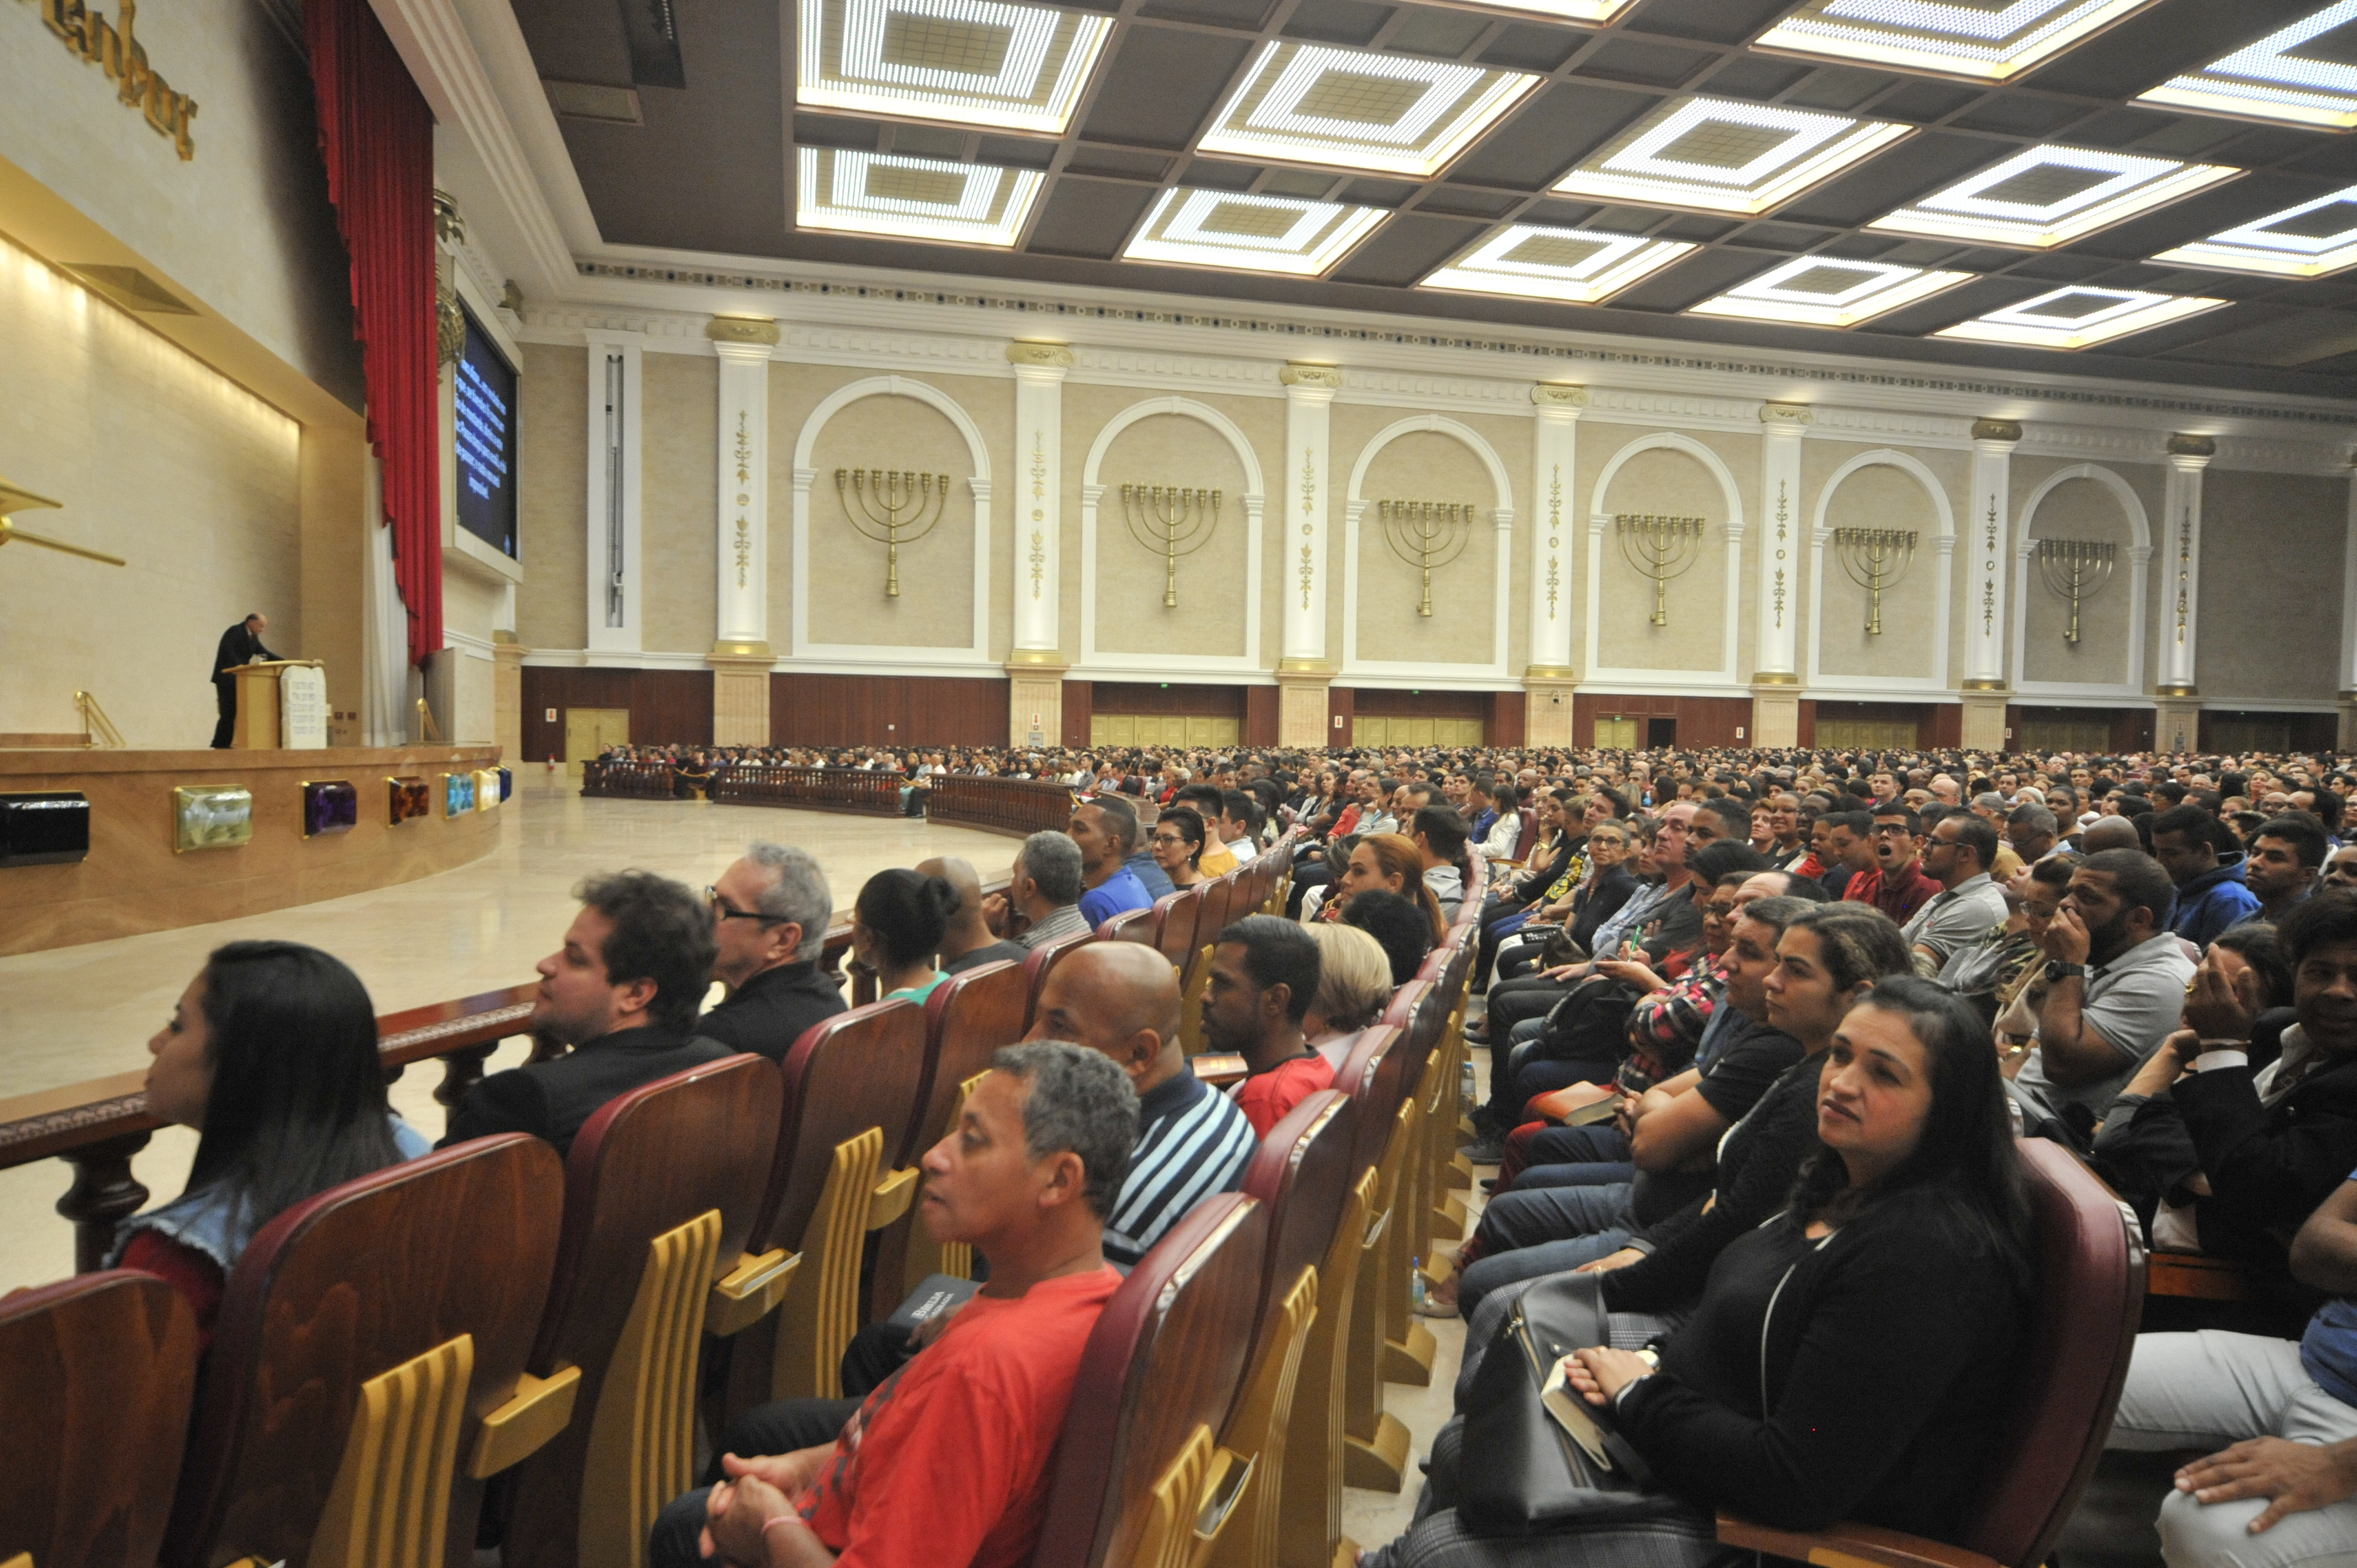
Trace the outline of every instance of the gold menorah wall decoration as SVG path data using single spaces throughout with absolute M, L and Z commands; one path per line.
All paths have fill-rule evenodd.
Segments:
M 838 467 L 834 478 L 848 521 L 865 536 L 888 545 L 887 597 L 899 596 L 899 548 L 922 539 L 940 523 L 952 480 L 946 473 Z
M 1419 568 L 1423 589 L 1417 613 L 1426 618 L 1433 615 L 1431 590 L 1433 570 L 1448 565 L 1461 556 L 1471 541 L 1475 507 L 1466 503 L 1386 499 L 1375 503 L 1387 544 L 1403 562 Z
M 2109 581 L 2115 564 L 2117 546 L 2112 542 L 2082 539 L 2049 538 L 2038 540 L 2036 553 L 2041 578 L 2050 591 L 2068 601 L 2071 615 L 2064 636 L 2066 643 L 2074 645 L 2081 640 L 2081 607 L 2085 601 L 2095 596 Z
M 1879 635 L 1882 629 L 1880 612 L 1882 593 L 1903 579 L 1918 542 L 1917 532 L 1887 529 L 1845 528 L 1834 530 L 1833 538 L 1838 558 L 1850 578 L 1869 594 L 1869 614 L 1865 632 L 1868 635 Z
M 1690 570 L 1699 559 L 1706 520 L 1698 517 L 1680 517 L 1649 514 L 1617 514 L 1615 521 L 1624 554 L 1634 570 L 1655 582 L 1656 598 L 1650 624 L 1659 627 L 1666 626 L 1666 583 Z
M 1125 483 L 1119 488 L 1125 519 L 1134 536 L 1149 551 L 1164 555 L 1166 565 L 1165 607 L 1177 607 L 1176 572 L 1178 557 L 1197 552 L 1208 544 L 1217 529 L 1223 493 L 1218 489 Z

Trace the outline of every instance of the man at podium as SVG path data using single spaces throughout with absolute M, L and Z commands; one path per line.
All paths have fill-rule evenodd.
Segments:
M 224 749 L 232 746 L 236 711 L 236 677 L 227 672 L 239 666 L 260 660 L 275 660 L 281 657 L 264 647 L 261 636 L 267 628 L 267 617 L 256 611 L 225 631 L 221 639 L 213 663 L 211 679 L 216 690 L 219 718 L 211 743 L 212 748 Z

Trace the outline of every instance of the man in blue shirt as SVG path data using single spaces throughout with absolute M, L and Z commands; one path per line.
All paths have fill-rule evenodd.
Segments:
M 1124 911 L 1150 908 L 1153 900 L 1137 876 L 1125 866 L 1125 861 L 1138 846 L 1138 825 L 1134 809 L 1115 796 L 1099 794 L 1076 808 L 1066 832 L 1081 851 L 1084 890 L 1080 900 L 1081 913 L 1092 929 Z

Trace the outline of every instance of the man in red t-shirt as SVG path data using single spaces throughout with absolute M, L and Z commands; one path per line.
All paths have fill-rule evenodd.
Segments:
M 1923 871 L 1921 865 L 1921 824 L 1919 815 L 1902 803 L 1889 802 L 1872 808 L 1872 843 L 1877 867 L 1851 880 L 1845 900 L 1868 904 L 1880 909 L 1896 923 L 1904 925 L 1922 906 L 1943 891 L 1943 885 Z
M 990 1280 L 927 1351 L 883 1382 L 845 1422 L 835 1402 L 787 1402 L 758 1410 L 730 1431 L 720 1484 L 673 1501 L 657 1522 L 649 1556 L 657 1568 L 713 1558 L 751 1568 L 1017 1568 L 1030 1558 L 1046 1510 L 1054 1453 L 1084 1348 L 1102 1307 L 1122 1283 L 1101 1251 L 1101 1236 L 1136 1138 L 1137 1100 L 1125 1074 L 1103 1054 L 1068 1044 L 1038 1042 L 1003 1048 L 963 1111 L 959 1126 L 924 1155 L 920 1220 L 937 1241 L 969 1241 L 990 1263 Z M 813 1420 L 840 1434 L 805 1448 L 763 1438 L 813 1432 Z
M 1274 916 L 1258 915 L 1236 921 L 1218 933 L 1203 1003 L 1203 1030 L 1211 1051 L 1242 1056 L 1249 1071 L 1234 1099 L 1256 1135 L 1263 1137 L 1299 1101 L 1333 1082 L 1333 1066 L 1305 1042 L 1301 1026 L 1321 982 L 1320 949 L 1303 926 Z

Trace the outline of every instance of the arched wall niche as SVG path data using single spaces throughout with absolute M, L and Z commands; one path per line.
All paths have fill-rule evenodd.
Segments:
M 2147 511 L 2133 486 L 2113 468 L 2081 463 L 2056 470 L 2033 489 L 2019 509 L 2020 524 L 2016 532 L 2012 664 L 2019 691 L 2033 695 L 2144 696 L 2147 592 L 2152 542 Z M 2070 601 L 2049 584 L 2037 555 L 2040 540 L 2087 540 L 2113 545 L 2115 559 L 2107 580 L 2093 594 L 2081 596 L 2078 641 L 2066 640 L 2071 620 Z
M 1375 433 L 1359 451 L 1345 491 L 1343 675 L 1401 681 L 1432 677 L 1432 683 L 1503 678 L 1508 672 L 1514 494 L 1504 463 L 1491 441 L 1464 423 L 1434 413 L 1396 421 Z M 1387 500 L 1442 502 L 1472 506 L 1475 511 L 1461 554 L 1431 573 L 1431 616 L 1421 615 L 1425 575 L 1415 556 L 1404 556 L 1388 542 L 1379 503 Z
M 1953 604 L 1953 562 L 1955 536 L 1953 504 L 1938 476 L 1910 453 L 1881 448 L 1857 455 L 1834 471 L 1818 493 L 1810 535 L 1808 682 L 1812 688 L 1831 686 L 1867 691 L 1944 691 L 1948 686 L 1949 630 Z M 1899 580 L 1881 591 L 1878 634 L 1867 629 L 1876 619 L 1873 595 L 1844 563 L 1837 530 L 1871 529 L 1913 532 L 1916 542 Z
M 1589 680 L 1660 686 L 1665 671 L 1730 685 L 1735 682 L 1740 609 L 1741 547 L 1747 526 L 1740 488 L 1728 464 L 1707 446 L 1678 432 L 1656 432 L 1625 443 L 1603 466 L 1592 494 L 1588 530 L 1587 658 Z M 1684 570 L 1662 585 L 1630 562 L 1616 520 L 1622 514 L 1704 518 L 1702 543 Z M 1654 625 L 1657 604 L 1666 621 Z

